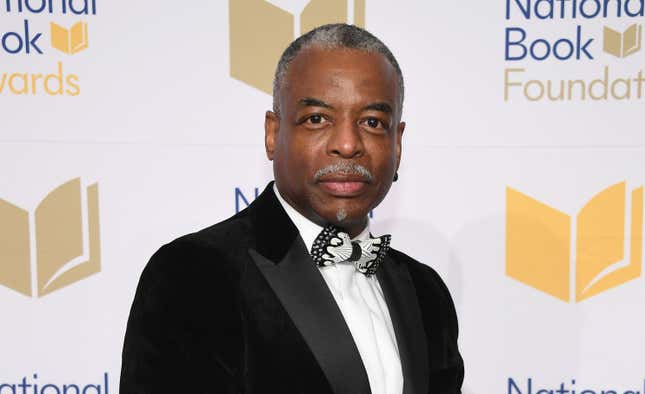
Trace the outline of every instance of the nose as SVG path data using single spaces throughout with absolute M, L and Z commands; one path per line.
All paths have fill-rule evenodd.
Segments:
M 362 156 L 364 153 L 364 147 L 360 130 L 358 124 L 348 119 L 337 123 L 333 129 L 330 132 L 328 143 L 328 154 L 332 156 L 348 159 Z

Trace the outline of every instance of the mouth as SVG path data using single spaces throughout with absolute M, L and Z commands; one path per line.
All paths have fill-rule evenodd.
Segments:
M 362 194 L 369 184 L 369 180 L 362 176 L 357 174 L 348 174 L 336 173 L 324 176 L 319 179 L 318 182 L 322 188 L 330 194 L 337 197 L 353 197 Z

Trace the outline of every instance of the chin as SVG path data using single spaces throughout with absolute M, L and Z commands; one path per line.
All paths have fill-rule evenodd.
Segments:
M 322 194 L 309 200 L 310 206 L 317 215 L 325 222 L 340 226 L 344 226 L 348 224 L 354 224 L 363 222 L 369 213 L 373 204 L 372 196 L 368 195 L 364 195 L 353 198 L 341 198 Z
M 358 223 L 364 221 L 369 212 L 369 209 L 358 209 L 355 207 L 350 207 L 343 205 L 338 206 L 325 206 L 323 218 L 327 221 L 338 226 L 343 226 L 349 224 Z

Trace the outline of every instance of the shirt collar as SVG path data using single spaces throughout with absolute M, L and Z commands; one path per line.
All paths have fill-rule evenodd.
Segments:
M 324 228 L 305 217 L 294 208 L 285 200 L 283 198 L 277 188 L 276 184 L 274 182 L 273 189 L 274 193 L 287 214 L 298 230 L 305 244 L 307 251 L 311 250 L 314 241 L 323 229 Z M 351 240 L 357 240 L 364 241 L 370 237 L 369 226 L 369 220 L 364 230 Z

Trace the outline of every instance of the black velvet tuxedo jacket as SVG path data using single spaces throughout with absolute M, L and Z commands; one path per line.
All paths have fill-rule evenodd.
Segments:
M 370 394 L 368 378 L 352 336 L 336 303 L 321 274 L 311 259 L 297 230 L 275 196 L 271 184 L 250 206 L 228 220 L 171 242 L 155 253 L 142 274 L 131 311 L 124 344 L 120 394 L 196 393 Z M 457 320 L 452 300 L 446 287 L 435 271 L 400 252 L 392 249 L 377 273 L 394 326 L 404 377 L 404 394 L 459 394 L 463 375 L 463 363 L 457 347 Z

